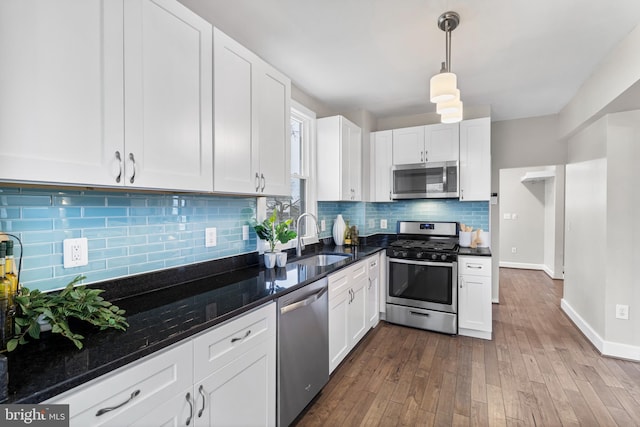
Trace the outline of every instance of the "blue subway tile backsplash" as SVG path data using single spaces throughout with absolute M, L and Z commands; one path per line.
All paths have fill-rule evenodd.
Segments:
M 397 228 L 397 222 L 402 220 L 435 221 L 455 221 L 471 226 L 475 229 L 479 228 L 489 231 L 489 202 L 463 202 L 453 199 L 432 200 L 408 200 L 384 203 L 356 202 L 318 202 L 318 217 L 320 221 L 325 220 L 326 230 L 321 233 L 321 237 L 330 237 L 334 220 L 338 214 L 342 214 L 345 220 L 349 220 L 351 225 L 357 225 L 360 235 L 367 236 L 379 233 L 395 233 Z M 387 219 L 387 229 L 382 229 L 379 222 L 383 219 Z
M 252 197 L 229 197 L 189 194 L 126 193 L 103 191 L 57 190 L 5 187 L 0 187 L 0 231 L 19 235 L 24 247 L 21 283 L 31 289 L 51 290 L 63 287 L 79 273 L 87 276 L 86 284 L 139 273 L 252 252 L 257 249 L 256 234 L 251 230 L 249 240 L 242 241 L 242 229 L 256 214 L 256 199 Z M 89 265 L 65 269 L 63 265 L 63 239 L 87 237 L 89 250 Z M 218 233 L 217 246 L 205 249 L 204 231 L 205 227 L 216 227 Z M 21 254 L 18 247 L 16 255 Z
M 253 252 L 257 249 L 257 237 L 251 228 L 248 241 L 242 240 L 242 229 L 256 214 L 256 198 L 191 194 L 129 193 L 120 192 L 0 187 L 0 231 L 18 235 L 24 245 L 21 283 L 31 289 L 51 290 L 62 288 L 79 273 L 87 276 L 86 284 L 141 273 Z M 321 233 L 321 237 L 330 237 L 334 220 L 339 213 L 353 225 L 357 225 L 361 236 L 367 236 L 379 233 L 395 233 L 397 220 L 451 220 L 487 230 L 489 222 L 489 202 L 461 202 L 457 200 L 441 200 L 411 200 L 386 203 L 352 202 L 318 202 L 318 220 L 325 220 L 326 229 Z M 81 237 L 88 238 L 89 262 L 87 266 L 64 269 L 63 264 L 63 239 Z M 215 247 L 205 248 L 205 227 L 217 227 L 217 243 Z M 388 224 L 386 230 L 380 227 L 380 219 L 386 219 Z M 15 255 L 21 255 L 18 247 Z

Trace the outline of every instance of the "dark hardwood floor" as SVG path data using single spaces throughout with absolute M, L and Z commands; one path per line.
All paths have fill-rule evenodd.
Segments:
M 501 304 L 493 306 L 494 339 L 490 341 L 459 336 L 455 337 L 397 326 L 382 322 L 364 338 L 360 344 L 334 372 L 322 393 L 297 422 L 298 426 L 380 425 L 494 426 L 505 425 L 548 426 L 571 425 L 594 426 L 640 426 L 640 363 L 602 357 L 561 311 L 562 281 L 552 280 L 543 272 L 511 269 L 500 269 Z

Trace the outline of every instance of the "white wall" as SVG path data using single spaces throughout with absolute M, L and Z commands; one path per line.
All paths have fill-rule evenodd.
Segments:
M 544 168 L 513 168 L 500 170 L 500 201 L 499 205 L 500 227 L 500 247 L 499 258 L 500 266 L 518 268 L 526 268 L 541 269 L 544 262 L 545 194 L 545 181 L 521 183 L 521 178 L 526 172 L 540 170 Z M 517 219 L 505 219 L 505 214 L 512 218 L 515 214 Z M 512 253 L 512 248 L 516 248 L 517 253 Z

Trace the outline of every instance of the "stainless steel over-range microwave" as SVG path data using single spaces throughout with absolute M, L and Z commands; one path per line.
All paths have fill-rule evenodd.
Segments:
M 392 167 L 392 199 L 439 198 L 455 198 L 459 197 L 459 170 L 457 161 L 449 161 L 447 162 L 441 162 L 397 165 Z

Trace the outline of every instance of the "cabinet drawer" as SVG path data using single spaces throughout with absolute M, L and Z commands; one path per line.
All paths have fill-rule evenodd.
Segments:
M 491 257 L 458 257 L 459 270 L 459 274 L 462 275 L 491 276 Z
M 380 263 L 380 258 L 378 254 L 375 255 L 370 257 L 365 260 L 365 263 L 366 261 L 369 272 L 369 277 L 378 277 L 379 273 Z
M 349 268 L 349 280 L 354 280 L 352 281 L 358 280 L 362 277 L 366 277 L 367 275 L 367 264 L 368 260 L 363 260 L 350 267 Z
M 344 268 L 339 271 L 328 276 L 328 288 L 329 298 L 335 295 L 341 294 L 344 291 L 349 288 L 349 268 Z
M 198 377 L 202 378 L 224 367 L 241 355 L 266 339 L 275 335 L 276 331 L 276 303 L 271 303 L 263 307 L 242 316 L 201 335 L 194 339 L 194 364 Z
M 179 391 L 190 387 L 193 383 L 193 374 L 192 343 L 188 342 L 157 355 L 153 355 L 71 390 L 48 401 L 47 403 L 68 404 L 70 409 L 71 426 L 121 426 L 123 419 L 133 420 L 171 398 Z M 99 414 L 102 409 L 116 408 Z

